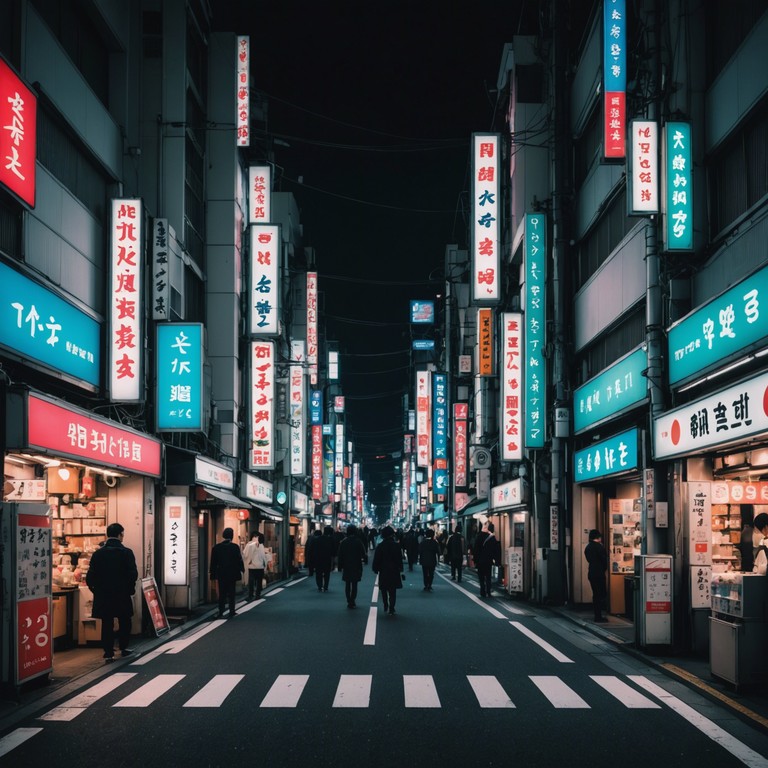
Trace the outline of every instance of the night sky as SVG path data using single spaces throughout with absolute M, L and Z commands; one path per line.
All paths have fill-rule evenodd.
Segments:
M 473 2 L 304 2 L 277 0 L 270 2 L 239 2 L 225 13 L 214 3 L 214 25 L 250 36 L 253 87 L 268 103 L 266 132 L 275 144 L 275 190 L 293 192 L 300 208 L 305 245 L 316 249 L 321 315 L 328 339 L 339 344 L 348 436 L 355 444 L 371 500 L 381 506 L 390 504 L 389 482 L 402 447 L 402 396 L 413 389 L 408 299 L 432 299 L 443 291 L 444 246 L 454 242 L 465 248 L 468 238 L 469 144 L 472 131 L 504 130 L 503 107 L 497 104 L 496 84 L 503 48 L 513 35 L 534 32 L 538 3 L 513 1 Z

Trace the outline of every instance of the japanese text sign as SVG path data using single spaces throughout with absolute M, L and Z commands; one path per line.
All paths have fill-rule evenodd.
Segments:
M 435 310 L 433 301 L 428 301 L 410 300 L 410 322 L 413 324 L 434 324 L 435 318 Z
M 299 363 L 289 367 L 289 408 L 290 430 L 290 475 L 305 475 L 306 469 L 305 386 L 305 378 L 303 366 Z
M 323 498 L 323 455 L 322 424 L 313 424 L 311 427 L 311 462 L 312 484 L 312 498 L 319 501 Z
M 685 486 L 685 499 L 687 515 L 688 549 L 688 559 L 689 565 L 712 565 L 712 528 L 710 482 L 687 482 Z
M 493 311 L 488 308 L 479 308 L 477 311 L 477 330 L 478 334 L 477 347 L 477 370 L 479 375 L 484 376 L 492 376 L 494 372 L 494 361 L 493 351 L 494 347 L 493 324 Z
M 454 483 L 454 488 L 465 488 L 468 484 L 468 434 L 467 430 L 468 410 L 468 403 L 454 403 L 453 455 Z
M 76 459 L 84 459 L 95 464 L 124 469 L 134 473 L 159 477 L 161 473 L 161 443 L 156 439 L 67 405 L 30 393 L 27 405 L 27 446 L 20 447 L 36 448 Z
M 472 177 L 472 237 L 471 241 L 472 275 L 472 298 L 475 303 L 495 303 L 499 301 L 500 293 L 499 287 L 500 249 L 499 225 L 500 217 L 500 175 L 499 150 L 500 138 L 499 134 L 473 134 L 472 139 L 473 150 Z
M 432 410 L 432 459 L 447 459 L 447 425 L 448 414 L 447 391 L 447 377 L 445 373 L 433 373 L 432 378 L 433 391 Z
M 250 336 L 276 336 L 279 332 L 279 299 L 280 295 L 279 278 L 280 244 L 280 228 L 276 225 L 250 225 Z
M 666 413 L 654 420 L 654 458 L 658 459 L 698 452 L 721 443 L 745 439 L 768 431 L 768 372 L 755 377 Z
M 157 325 L 156 363 L 157 379 L 156 414 L 158 431 L 203 431 L 203 324 L 166 323 Z
M 163 554 L 164 562 L 164 581 L 166 585 L 180 586 L 188 584 L 188 525 L 189 521 L 188 500 L 187 496 L 166 496 L 164 500 L 164 550 Z
M 275 344 L 270 341 L 255 341 L 250 346 L 250 425 L 248 434 L 249 446 L 249 468 L 254 469 L 274 469 L 274 409 L 275 387 Z
M 316 272 L 308 272 L 306 288 L 307 314 L 306 320 L 307 324 L 307 338 L 306 355 L 310 373 L 310 385 L 317 386 L 318 377 L 318 289 Z
M 36 125 L 37 99 L 31 90 L 25 86 L 21 80 L 4 60 L 0 57 L 0 183 L 30 207 L 35 208 L 36 186 Z
M 609 476 L 638 469 L 638 451 L 639 431 L 636 427 L 611 438 L 595 443 L 584 449 L 574 452 L 574 478 L 577 483 Z
M 629 213 L 643 215 L 658 213 L 660 209 L 659 202 L 658 155 L 658 126 L 656 122 L 643 120 L 632 120 L 631 126 L 630 172 L 628 178 L 631 184 L 630 207 Z
M 141 400 L 143 395 L 143 349 L 144 332 L 142 300 L 143 292 L 143 212 L 141 199 L 113 199 L 111 209 L 111 276 L 108 303 L 110 318 L 109 363 L 109 388 L 111 401 L 133 402 Z
M 236 44 L 237 48 L 236 53 L 237 60 L 236 69 L 236 126 L 237 146 L 250 146 L 249 100 L 250 87 L 249 80 L 249 66 L 250 56 L 248 36 L 237 36 Z
M 416 372 L 416 413 L 417 421 L 416 425 L 417 453 L 417 465 L 426 468 L 429 464 L 430 450 L 430 405 L 431 395 L 429 371 L 422 370 Z
M 625 155 L 626 107 L 626 25 L 625 0 L 603 0 L 603 99 L 604 117 L 603 150 L 604 157 L 610 159 L 622 159 Z
M 691 313 L 668 330 L 668 365 L 670 386 L 700 375 L 733 355 L 740 353 L 768 336 L 765 313 L 761 314 L 761 299 L 768 297 L 768 266 L 757 271 L 717 297 Z
M 100 385 L 100 326 L 98 322 L 51 291 L 0 262 L 0 344 L 28 360 L 84 382 L 92 389 Z
M 168 320 L 170 316 L 170 290 L 171 286 L 170 263 L 171 254 L 170 249 L 171 228 L 169 233 L 168 219 L 163 218 L 157 218 L 153 221 L 152 244 L 152 320 Z
M 248 192 L 248 224 L 254 224 L 271 223 L 271 186 L 272 168 L 268 166 L 250 166 L 248 170 L 249 187 Z
M 502 461 L 522 460 L 522 416 L 521 399 L 523 370 L 522 327 L 522 313 L 504 313 L 502 317 L 501 382 L 501 424 L 500 447 Z
M 665 125 L 665 224 L 664 228 L 666 249 L 670 251 L 678 251 L 693 250 L 693 184 L 692 173 L 693 167 L 691 147 L 691 127 L 689 123 L 671 122 Z
M 543 448 L 546 434 L 546 362 L 544 355 L 546 340 L 546 275 L 547 247 L 546 238 L 547 220 L 545 214 L 525 214 L 524 264 L 524 310 L 525 388 L 525 448 Z

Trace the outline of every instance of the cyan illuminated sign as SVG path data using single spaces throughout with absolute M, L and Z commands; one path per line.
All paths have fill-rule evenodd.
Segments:
M 432 459 L 447 459 L 447 378 L 445 373 L 434 373 L 432 377 L 433 387 L 433 407 Z
M 673 251 L 682 250 L 693 250 L 693 190 L 692 175 L 691 130 L 690 124 L 681 122 L 670 122 L 665 125 L 665 166 L 666 194 L 665 241 L 667 250 Z
M 768 337 L 768 319 L 766 307 L 768 300 L 768 267 L 764 267 L 714 299 L 693 312 L 668 330 L 669 383 L 673 385 L 696 376 Z
M 157 431 L 203 431 L 203 407 L 202 324 L 165 323 L 157 325 Z
M 428 339 L 415 339 L 412 343 L 412 349 L 416 351 L 425 351 L 434 350 L 435 346 L 434 340 Z
M 41 285 L 0 262 L 0 344 L 33 363 L 41 364 L 53 370 L 75 378 L 95 388 L 100 386 L 100 326 L 97 321 Z
M 410 322 L 413 324 L 434 324 L 435 314 L 434 301 L 426 301 L 410 300 Z
M 524 377 L 525 448 L 544 448 L 546 413 L 546 362 L 543 354 L 546 342 L 545 292 L 547 251 L 546 240 L 547 219 L 545 214 L 525 214 L 524 266 L 524 311 L 524 350 L 525 354 Z
M 310 424 L 314 426 L 323 424 L 323 415 L 322 411 L 323 407 L 323 398 L 321 390 L 312 390 L 310 396 Z
M 640 348 L 619 361 L 574 391 L 574 432 L 578 433 L 634 406 L 644 401 L 647 395 L 647 379 L 643 374 L 647 366 L 646 352 Z
M 636 427 L 625 432 L 594 444 L 575 453 L 574 458 L 574 468 L 575 482 L 583 482 L 638 469 L 638 453 L 639 431 Z

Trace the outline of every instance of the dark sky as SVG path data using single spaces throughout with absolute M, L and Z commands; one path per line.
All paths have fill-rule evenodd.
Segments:
M 504 130 L 504 119 L 497 109 L 496 83 L 504 44 L 515 34 L 530 32 L 539 2 L 414 0 L 407 2 L 307 2 L 272 0 L 235 3 L 226 14 L 214 10 L 216 25 L 250 36 L 253 86 L 269 102 L 266 130 L 275 140 L 276 189 L 294 193 L 301 212 L 305 243 L 316 250 L 322 315 L 328 339 L 339 342 L 343 393 L 346 399 L 348 434 L 362 459 L 369 492 L 376 503 L 388 504 L 394 457 L 402 448 L 402 396 L 413 389 L 407 300 L 433 298 L 442 291 L 445 245 L 456 242 L 465 248 L 468 234 L 469 144 L 472 131 Z

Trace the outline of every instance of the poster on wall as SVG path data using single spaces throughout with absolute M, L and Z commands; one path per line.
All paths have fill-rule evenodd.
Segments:
M 711 593 L 710 589 L 712 573 L 712 566 L 696 565 L 697 566 L 690 566 L 691 604 L 692 609 L 698 608 L 711 609 Z
M 687 514 L 689 565 L 712 565 L 711 543 L 712 533 L 712 524 L 710 486 L 710 482 L 687 482 L 686 487 L 686 510 Z
M 639 499 L 609 499 L 609 510 L 610 537 L 608 544 L 611 573 L 634 573 L 634 557 L 641 554 L 641 544 L 642 534 L 640 529 L 641 511 Z

